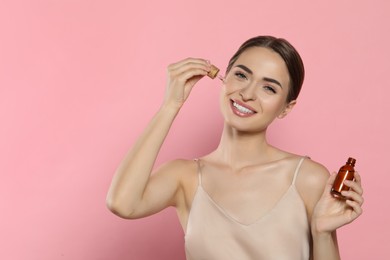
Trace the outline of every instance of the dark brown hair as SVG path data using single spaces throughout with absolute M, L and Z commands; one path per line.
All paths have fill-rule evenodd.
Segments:
M 258 36 L 250 39 L 244 42 L 230 60 L 228 66 L 226 70 L 226 74 L 230 71 L 233 65 L 242 53 L 246 50 L 253 47 L 264 47 L 274 51 L 280 55 L 284 60 L 288 70 L 289 74 L 290 81 L 289 92 L 287 98 L 287 103 L 293 100 L 296 100 L 300 92 L 304 79 L 304 73 L 305 75 L 304 66 L 302 60 L 299 54 L 295 48 L 286 40 L 282 38 L 278 38 L 271 36 Z

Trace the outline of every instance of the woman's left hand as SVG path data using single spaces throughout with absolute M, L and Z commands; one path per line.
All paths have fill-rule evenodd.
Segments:
M 312 232 L 321 233 L 333 232 L 338 228 L 352 222 L 362 214 L 362 205 L 364 201 L 363 196 L 362 198 L 363 190 L 361 184 L 361 176 L 355 171 L 355 181 L 343 181 L 346 186 L 350 187 L 350 191 L 342 191 L 342 195 L 346 197 L 346 200 L 333 197 L 330 192 L 336 176 L 336 174 L 331 175 L 328 180 L 322 195 L 314 209 L 312 217 Z

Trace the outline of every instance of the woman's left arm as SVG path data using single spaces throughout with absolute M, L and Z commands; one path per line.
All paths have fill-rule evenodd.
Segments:
M 330 193 L 336 174 L 331 175 L 326 183 L 323 193 L 313 209 L 311 216 L 311 229 L 313 241 L 313 260 L 327 260 L 340 259 L 339 251 L 337 241 L 336 230 L 341 227 L 352 222 L 362 214 L 362 205 L 364 201 L 360 175 L 356 171 L 355 176 L 355 181 L 346 181 L 343 183 L 351 189 L 348 191 L 343 191 L 342 195 L 346 197 L 346 200 L 335 198 Z

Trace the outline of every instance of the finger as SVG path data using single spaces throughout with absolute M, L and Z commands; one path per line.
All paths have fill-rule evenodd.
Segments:
M 332 175 L 331 173 L 328 179 L 327 184 L 328 185 L 333 185 L 335 179 L 337 175 L 337 173 L 336 172 L 332 172 Z
M 356 182 L 360 184 L 361 184 L 361 178 L 360 174 L 356 171 L 355 170 L 354 177 Z
M 330 192 L 334 182 L 337 175 L 336 171 L 335 173 L 334 171 L 329 177 L 326 184 L 325 191 L 326 192 Z
M 187 63 L 175 69 L 170 69 L 169 74 L 171 79 L 184 76 L 186 80 L 190 77 L 197 75 L 206 75 L 210 70 L 210 68 L 206 65 L 198 63 Z
M 210 63 L 206 60 L 198 58 L 187 58 L 185 59 L 180 61 L 169 65 L 168 68 L 170 70 L 175 70 L 183 66 L 184 65 L 191 63 L 192 64 L 201 64 L 205 66 L 210 66 Z
M 361 215 L 363 211 L 360 205 L 355 201 L 350 200 L 346 200 L 347 205 L 348 205 L 354 210 L 352 211 L 356 214 L 352 214 L 352 220 L 356 219 L 357 217 Z
M 352 200 L 356 202 L 361 206 L 364 202 L 364 198 L 359 194 L 355 192 L 350 190 L 351 191 L 342 191 L 341 194 L 349 200 Z
M 190 57 L 185 59 L 184 59 L 174 63 L 173 63 L 168 66 L 172 68 L 172 69 L 182 66 L 182 65 L 190 62 L 197 63 L 201 63 L 208 64 L 209 62 L 207 60 L 199 58 L 194 58 Z
M 189 82 L 189 80 L 191 80 L 190 84 L 193 85 L 208 73 L 208 72 L 202 69 L 192 69 L 188 70 L 181 72 L 182 73 L 176 76 L 178 80 L 180 80 L 184 83 Z
M 202 63 L 190 62 L 188 63 L 182 64 L 179 66 L 173 67 L 169 67 L 168 70 L 171 74 L 179 74 L 183 71 L 193 68 L 201 68 L 207 71 L 208 71 L 211 69 L 209 65 Z
M 360 183 L 355 181 L 345 180 L 343 183 L 347 186 L 349 187 L 356 192 L 361 195 L 363 194 L 363 189 Z

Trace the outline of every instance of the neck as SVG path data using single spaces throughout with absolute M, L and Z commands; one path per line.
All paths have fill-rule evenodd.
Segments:
M 229 165 L 235 168 L 239 168 L 259 163 L 266 161 L 273 149 L 267 142 L 266 137 L 266 130 L 259 132 L 255 133 L 241 132 L 237 130 L 225 125 L 219 145 L 215 152 L 218 157 L 224 162 Z

